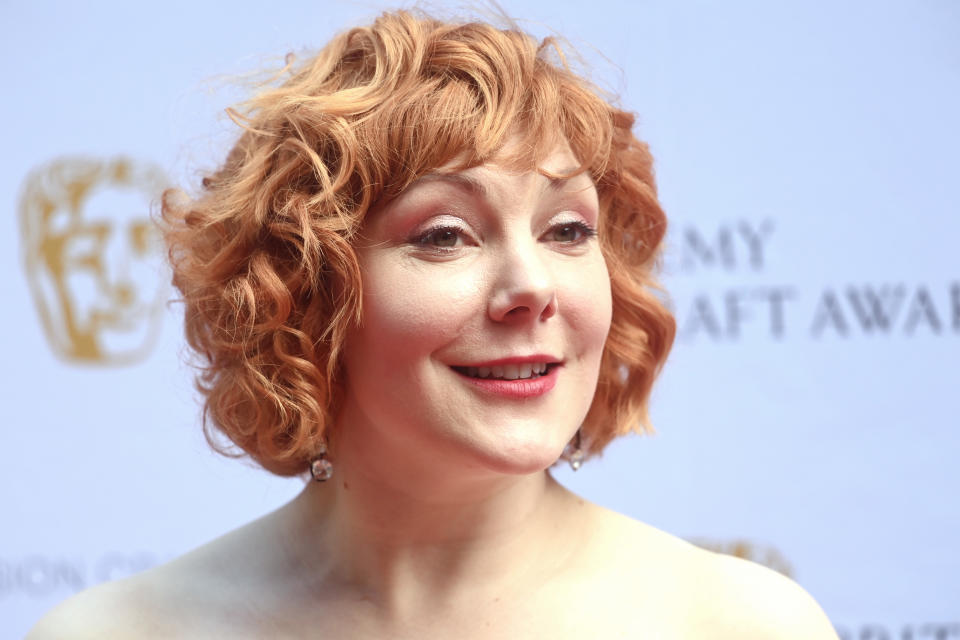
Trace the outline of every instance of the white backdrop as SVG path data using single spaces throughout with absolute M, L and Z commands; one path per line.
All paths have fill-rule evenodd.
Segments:
M 653 145 L 664 206 L 673 220 L 665 280 L 677 311 L 681 335 L 653 399 L 657 437 L 622 440 L 576 475 L 561 469 L 557 477 L 586 497 L 686 538 L 754 558 L 791 575 L 818 599 L 845 639 L 960 638 L 960 442 L 957 393 L 960 350 L 960 158 L 960 5 L 950 0 L 904 2 L 592 2 L 575 5 L 507 0 L 504 8 L 538 34 L 548 25 L 568 37 L 627 107 L 640 113 L 639 135 Z M 272 66 L 287 52 L 320 46 L 334 33 L 394 5 L 316 2 L 202 4 L 172 1 L 161 3 L 0 3 L 3 143 L 0 177 L 4 376 L 0 495 L 0 638 L 19 638 L 45 610 L 77 590 L 175 556 L 284 502 L 302 485 L 213 455 L 203 441 L 176 307 L 152 306 L 167 274 L 140 221 L 147 215 L 150 167 L 183 185 L 222 155 L 234 130 L 221 111 L 241 94 L 219 76 Z M 44 217 L 44 202 L 70 202 L 61 184 L 88 185 L 73 212 Z M 64 232 L 86 247 L 57 262 Z M 133 311 L 120 319 L 109 311 L 125 304 Z

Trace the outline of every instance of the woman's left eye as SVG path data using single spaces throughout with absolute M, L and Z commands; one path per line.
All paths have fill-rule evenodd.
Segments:
M 572 221 L 557 224 L 550 228 L 546 234 L 546 238 L 551 241 L 566 244 L 578 244 L 596 235 L 596 230 L 585 223 L 581 221 Z

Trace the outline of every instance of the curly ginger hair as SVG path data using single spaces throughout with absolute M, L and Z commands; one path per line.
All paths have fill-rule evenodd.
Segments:
M 651 387 L 672 345 L 676 322 L 654 293 L 654 275 L 667 221 L 657 199 L 649 149 L 633 135 L 634 115 L 610 105 L 583 79 L 570 70 L 554 38 L 539 41 L 515 28 L 501 29 L 482 22 L 450 23 L 405 11 L 382 14 L 371 26 L 347 30 L 295 69 L 288 62 L 289 79 L 267 86 L 231 115 L 244 129 L 222 167 L 203 179 L 201 194 L 187 202 L 165 193 L 161 212 L 176 286 L 183 296 L 187 342 L 203 362 L 196 382 L 204 397 L 205 434 L 215 449 L 225 454 L 248 455 L 272 473 L 288 476 L 305 472 L 311 459 L 330 436 L 344 387 L 341 353 L 348 330 L 362 318 L 360 270 L 352 244 L 370 207 L 389 200 L 426 172 L 461 158 L 461 169 L 491 161 L 531 170 L 561 135 L 597 187 L 600 204 L 599 238 L 611 278 L 613 313 L 595 396 L 581 429 L 586 454 L 597 454 L 615 437 L 633 431 L 651 431 L 647 407 Z M 520 135 L 513 158 L 501 158 L 506 139 Z M 216 430 L 241 450 L 217 442 Z

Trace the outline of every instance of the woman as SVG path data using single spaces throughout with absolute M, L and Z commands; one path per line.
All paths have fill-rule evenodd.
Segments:
M 835 638 L 829 623 L 811 598 L 792 582 L 755 564 L 714 554 L 580 499 L 557 484 L 546 470 L 562 456 L 576 466 L 620 435 L 646 427 L 649 389 L 669 350 L 675 324 L 649 287 L 666 225 L 655 195 L 650 154 L 631 132 L 634 117 L 609 105 L 567 68 L 553 42 L 480 23 L 456 24 L 398 11 L 338 37 L 281 84 L 259 93 L 235 119 L 246 129 L 221 169 L 203 180 L 203 192 L 194 202 L 165 198 L 164 216 L 175 280 L 186 305 L 186 338 L 205 362 L 200 381 L 212 441 L 220 434 L 268 470 L 281 475 L 311 474 L 315 482 L 282 508 L 163 567 L 83 593 L 51 613 L 35 630 L 34 637 L 106 637 L 567 638 Z

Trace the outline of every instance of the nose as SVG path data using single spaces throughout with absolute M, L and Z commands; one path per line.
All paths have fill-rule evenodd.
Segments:
M 501 323 L 518 323 L 549 319 L 558 312 L 558 303 L 556 287 L 553 274 L 537 246 L 513 247 L 496 257 L 497 265 L 495 278 L 488 304 L 488 315 L 493 321 Z

